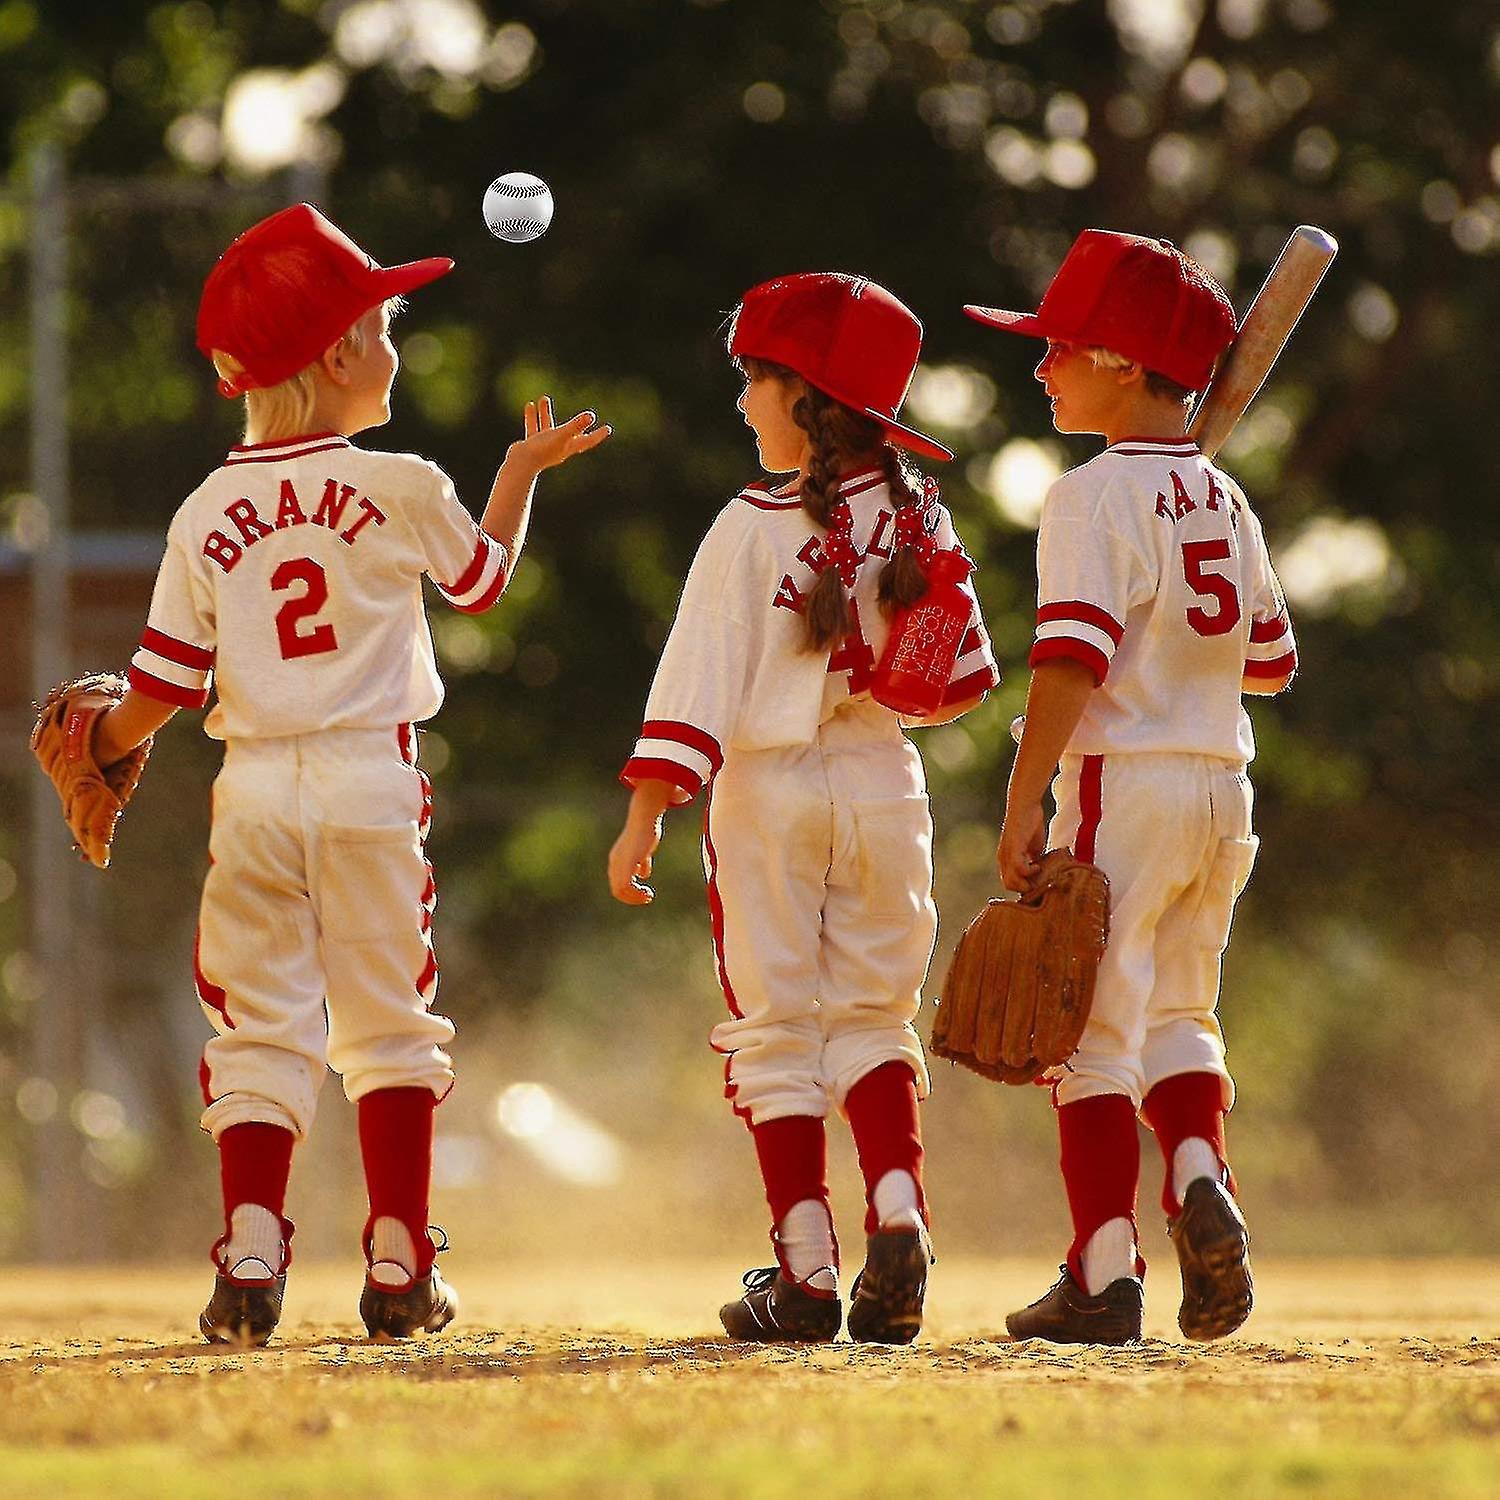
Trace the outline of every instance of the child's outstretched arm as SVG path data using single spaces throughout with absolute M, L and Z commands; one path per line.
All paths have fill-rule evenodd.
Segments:
M 625 824 L 610 851 L 608 862 L 608 877 L 612 895 L 627 905 L 648 905 L 654 898 L 654 891 L 644 882 L 651 872 L 653 857 L 662 837 L 664 814 L 667 807 L 682 800 L 682 790 L 667 781 L 644 778 L 634 786 Z
M 1025 726 L 1012 769 L 997 856 L 1000 879 L 1006 889 L 1026 891 L 1036 873 L 1045 844 L 1045 823 L 1041 800 L 1097 682 L 1089 666 L 1069 658 L 1059 657 L 1039 663 L 1033 670 L 1027 696 Z
M 545 396 L 524 406 L 524 438 L 511 444 L 497 474 L 480 523 L 482 530 L 505 548 L 510 567 L 514 567 L 525 541 L 537 478 L 545 469 L 561 465 L 578 454 L 590 451 L 608 438 L 613 430 L 608 425 L 595 427 L 596 413 L 583 411 L 559 426 L 554 424 L 551 397 Z

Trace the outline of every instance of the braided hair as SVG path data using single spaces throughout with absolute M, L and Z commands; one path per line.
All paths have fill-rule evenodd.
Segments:
M 787 366 L 743 355 L 733 362 L 745 378 L 802 382 L 804 393 L 792 406 L 791 418 L 810 438 L 810 454 L 801 493 L 803 509 L 825 531 L 832 527 L 841 471 L 868 456 L 881 466 L 896 502 L 921 505 L 921 486 L 916 470 L 905 456 L 886 441 L 882 424 L 810 385 Z M 842 641 L 853 624 L 848 595 L 836 567 L 824 566 L 805 606 L 806 648 L 811 652 L 821 652 Z M 899 547 L 880 575 L 878 600 L 886 614 L 916 601 L 928 587 L 913 546 Z

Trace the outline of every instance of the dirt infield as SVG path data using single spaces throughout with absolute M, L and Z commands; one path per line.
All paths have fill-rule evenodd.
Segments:
M 1241 1337 L 1205 1348 L 1176 1336 L 1174 1290 L 1160 1270 L 1148 1290 L 1148 1339 L 1132 1349 L 1064 1349 L 1002 1340 L 1003 1313 L 1045 1287 L 1046 1266 L 944 1262 L 936 1270 L 927 1331 L 916 1347 L 745 1348 L 716 1337 L 714 1310 L 737 1282 L 732 1268 L 660 1265 L 450 1270 L 465 1299 L 462 1333 L 408 1344 L 373 1346 L 355 1338 L 356 1269 L 296 1267 L 281 1335 L 268 1351 L 210 1351 L 192 1331 L 210 1273 L 9 1273 L 0 1286 L 0 1491 L 8 1495 L 215 1496 L 407 1495 L 860 1497 L 965 1495 L 1500 1496 L 1500 1264 L 1316 1262 L 1259 1266 L 1260 1304 Z

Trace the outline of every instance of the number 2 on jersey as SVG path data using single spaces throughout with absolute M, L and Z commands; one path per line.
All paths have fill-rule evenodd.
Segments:
M 328 586 L 324 569 L 310 557 L 281 561 L 270 577 L 270 588 L 276 592 L 289 591 L 296 583 L 304 584 L 306 592 L 290 599 L 276 612 L 275 621 L 282 658 L 287 660 L 334 651 L 338 645 L 333 625 L 326 622 L 318 623 L 305 633 L 299 631 L 299 625 L 322 610 L 328 600 Z
M 1241 619 L 1241 607 L 1234 581 L 1220 573 L 1205 570 L 1204 563 L 1227 561 L 1232 556 L 1230 543 L 1226 538 L 1206 541 L 1183 542 L 1182 547 L 1184 575 L 1189 586 L 1200 598 L 1216 600 L 1218 608 L 1213 614 L 1194 604 L 1186 610 L 1187 620 L 1193 630 L 1201 636 L 1216 636 L 1228 633 Z

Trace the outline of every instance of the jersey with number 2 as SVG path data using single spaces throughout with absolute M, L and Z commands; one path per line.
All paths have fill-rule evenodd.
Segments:
M 1089 666 L 1098 684 L 1066 749 L 1084 755 L 1148 752 L 1200 754 L 1239 762 L 1252 759 L 1255 745 L 1241 696 L 1243 678 L 1283 678 L 1297 667 L 1290 620 L 1260 525 L 1239 487 L 1192 444 L 1125 440 L 1056 480 L 1044 504 L 1038 542 L 1038 619 L 1031 664 L 1066 656 Z
M 509 573 L 505 549 L 479 529 L 441 468 L 416 455 L 365 451 L 337 434 L 326 435 L 237 447 L 182 505 L 171 523 L 146 628 L 128 674 L 134 689 L 180 707 L 203 707 L 213 687 L 219 698 L 204 727 L 217 738 L 290 736 L 331 728 L 380 728 L 431 717 L 443 695 L 420 585 L 427 573 L 450 604 L 469 613 L 486 609 L 498 599 Z

